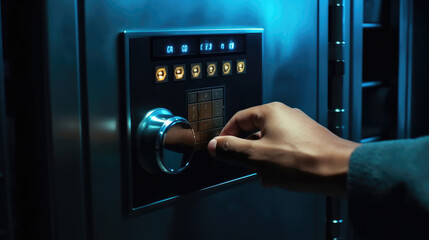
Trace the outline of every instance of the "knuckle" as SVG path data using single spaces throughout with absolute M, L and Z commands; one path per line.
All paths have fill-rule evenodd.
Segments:
M 278 101 L 273 101 L 275 102 L 270 103 L 271 106 L 275 108 L 283 107 L 286 106 L 282 103 Z
M 256 145 L 252 142 L 250 142 L 244 151 L 245 154 L 248 160 L 255 161 L 260 160 L 258 156 L 258 150 L 256 149 Z
M 301 109 L 297 108 L 293 108 L 294 110 L 298 112 L 303 113 L 303 111 Z

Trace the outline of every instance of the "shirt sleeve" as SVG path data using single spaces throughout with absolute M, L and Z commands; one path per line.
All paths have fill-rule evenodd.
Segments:
M 429 239 L 429 136 L 416 139 L 388 141 L 364 144 L 357 148 L 352 154 L 349 165 L 347 193 L 349 208 L 349 218 L 355 233 L 361 239 Z

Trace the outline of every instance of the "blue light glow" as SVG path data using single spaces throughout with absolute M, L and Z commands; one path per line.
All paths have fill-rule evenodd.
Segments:
M 200 51 L 203 51 L 203 45 L 205 44 L 200 44 Z
M 187 53 L 188 51 L 188 46 L 189 45 L 185 44 L 181 46 L 182 53 Z
M 229 44 L 229 50 L 234 50 L 235 46 L 235 44 L 232 40 Z
M 170 54 L 174 52 L 174 49 L 172 45 L 168 45 L 166 48 L 167 55 L 168 54 Z
M 208 42 L 206 42 L 205 45 L 204 50 L 207 51 L 212 51 L 213 49 L 213 44 Z
M 220 49 L 223 49 L 221 50 L 225 49 L 225 44 L 223 43 L 220 44 Z

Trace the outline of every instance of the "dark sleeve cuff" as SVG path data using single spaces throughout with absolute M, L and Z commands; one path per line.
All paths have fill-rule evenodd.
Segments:
M 353 153 L 350 160 L 347 186 L 349 209 L 349 216 L 356 233 L 366 239 L 429 239 L 429 213 L 429 137 L 410 140 L 397 140 L 365 144 L 357 148 Z

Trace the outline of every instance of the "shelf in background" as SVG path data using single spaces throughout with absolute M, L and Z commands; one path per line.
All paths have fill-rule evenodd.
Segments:
M 381 28 L 382 26 L 382 24 L 378 23 L 363 23 L 363 28 L 366 29 L 370 29 Z
M 381 86 L 382 84 L 382 82 L 380 81 L 371 81 L 367 82 L 362 82 L 362 88 L 367 88 Z
M 366 143 L 373 142 L 377 141 L 381 139 L 381 136 L 375 136 L 373 137 L 365 138 L 360 140 L 360 143 Z

